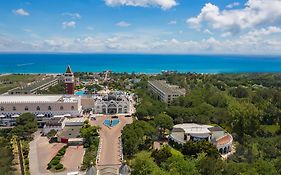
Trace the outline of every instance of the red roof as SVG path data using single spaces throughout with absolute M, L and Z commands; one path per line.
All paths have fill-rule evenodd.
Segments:
M 220 145 L 224 145 L 228 143 L 232 140 L 232 136 L 228 134 L 226 135 L 221 138 L 217 140 L 217 144 Z

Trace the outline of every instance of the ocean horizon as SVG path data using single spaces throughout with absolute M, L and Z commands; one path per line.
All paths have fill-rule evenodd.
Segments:
M 90 54 L 68 53 L 0 53 L 0 73 L 63 73 L 65 70 L 67 65 L 71 65 L 73 72 L 100 72 L 106 70 L 111 70 L 114 72 L 143 73 L 152 74 L 159 73 L 162 71 L 168 70 L 182 72 L 205 73 L 210 73 L 214 74 L 219 73 L 281 73 L 281 56 L 239 55 L 187 55 L 143 54 Z

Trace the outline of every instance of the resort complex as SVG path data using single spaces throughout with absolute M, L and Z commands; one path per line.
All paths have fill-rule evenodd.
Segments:
M 180 97 L 178 96 L 183 96 L 186 94 L 186 90 L 185 89 L 181 89 L 179 86 L 173 85 L 168 84 L 166 81 L 162 80 L 155 80 L 151 81 L 148 81 L 148 86 L 150 90 L 151 90 L 153 94 L 157 95 L 158 98 L 162 101 L 166 103 L 171 104 L 174 99 Z
M 220 126 L 201 125 L 193 123 L 187 123 L 185 124 L 179 124 L 174 126 L 170 135 L 170 139 L 180 144 L 183 144 L 191 140 L 192 141 L 205 141 L 203 140 L 210 142 L 214 145 L 215 145 L 218 150 L 221 154 L 226 154 L 232 150 L 232 145 L 233 139 L 231 135 L 223 130 Z

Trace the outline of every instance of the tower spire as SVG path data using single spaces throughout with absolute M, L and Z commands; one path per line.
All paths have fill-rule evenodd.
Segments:
M 65 89 L 67 94 L 74 94 L 75 80 L 75 78 L 70 66 L 71 65 L 68 65 L 65 74 L 64 72 L 64 77 Z
M 72 73 L 72 71 L 70 65 L 68 65 L 66 71 L 66 73 Z

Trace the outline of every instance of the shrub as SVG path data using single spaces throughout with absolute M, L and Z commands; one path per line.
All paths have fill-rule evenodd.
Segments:
M 56 170 L 60 170 L 64 168 L 63 166 L 64 165 L 60 163 L 56 165 L 55 168 Z
M 47 170 L 51 169 L 52 167 L 51 163 L 48 163 Z
M 60 162 L 60 160 L 54 159 L 49 163 L 54 166 L 59 164 Z

